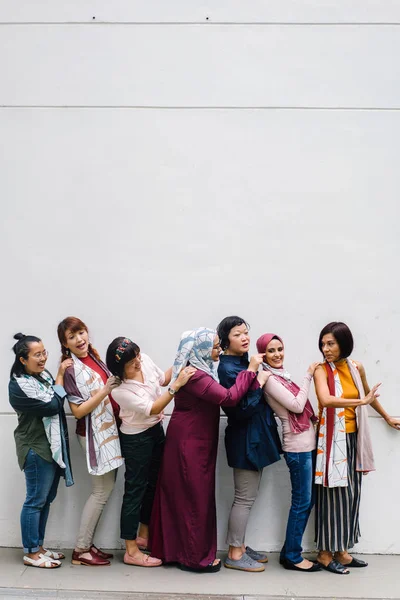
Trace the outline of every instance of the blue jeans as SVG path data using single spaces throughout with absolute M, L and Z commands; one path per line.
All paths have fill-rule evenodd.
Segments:
M 295 564 L 300 563 L 303 559 L 301 555 L 302 549 L 302 539 L 314 502 L 314 489 L 313 482 L 314 460 L 313 461 L 314 451 L 297 453 L 285 452 L 284 456 L 290 472 L 292 491 L 292 497 L 287 526 L 285 542 L 280 555 L 281 560 L 285 559 Z
M 27 455 L 24 468 L 26 483 L 26 498 L 21 511 L 21 523 L 22 541 L 25 553 L 33 553 L 38 551 L 43 544 L 46 526 L 51 502 L 55 499 L 60 477 L 60 470 L 57 464 L 53 461 L 50 463 L 43 459 L 31 449 L 30 449 Z

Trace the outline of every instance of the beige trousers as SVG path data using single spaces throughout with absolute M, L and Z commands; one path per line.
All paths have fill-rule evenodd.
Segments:
M 114 487 L 117 472 L 117 468 L 103 475 L 98 476 L 94 475 L 89 475 L 92 487 L 92 492 L 87 500 L 82 513 L 78 535 L 76 543 L 76 548 L 82 551 L 90 549 L 93 543 L 93 539 L 97 525 L 102 514 L 105 505 Z M 79 443 L 86 457 L 86 437 L 77 435 Z
M 261 480 L 262 470 L 258 471 L 247 470 L 234 468 L 233 473 L 235 489 L 235 495 L 228 522 L 228 530 L 226 542 L 229 546 L 239 547 L 244 544 L 246 529 L 251 509 L 257 496 Z

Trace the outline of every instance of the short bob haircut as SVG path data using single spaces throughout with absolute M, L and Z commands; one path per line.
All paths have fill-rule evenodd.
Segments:
M 108 368 L 113 375 L 119 377 L 121 380 L 124 379 L 124 366 L 133 359 L 137 357 L 140 352 L 139 346 L 128 338 L 127 338 L 121 336 L 114 339 L 109 345 L 106 354 L 106 363 Z M 116 351 L 120 348 L 119 352 Z
M 249 324 L 242 318 L 238 316 L 228 316 L 221 321 L 217 327 L 217 333 L 220 339 L 220 344 L 223 351 L 227 350 L 229 347 L 229 334 L 233 327 L 242 325 L 246 325 L 247 329 L 251 329 L 250 328 Z
M 352 334 L 349 328 L 345 323 L 341 322 L 331 322 L 324 327 L 321 332 L 319 336 L 319 341 L 318 343 L 319 349 L 322 353 L 322 341 L 323 337 L 327 334 L 332 334 L 339 346 L 340 350 L 340 357 L 341 359 L 349 357 L 353 351 L 354 343 Z

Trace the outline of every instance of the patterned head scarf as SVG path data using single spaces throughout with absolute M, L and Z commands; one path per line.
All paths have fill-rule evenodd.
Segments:
M 214 340 L 217 334 L 216 330 L 202 327 L 191 331 L 186 331 L 182 334 L 176 357 L 174 362 L 171 382 L 174 382 L 183 368 L 189 363 L 194 367 L 207 373 L 218 382 L 217 369 L 218 363 L 212 360 L 211 355 L 212 349 L 214 344 Z

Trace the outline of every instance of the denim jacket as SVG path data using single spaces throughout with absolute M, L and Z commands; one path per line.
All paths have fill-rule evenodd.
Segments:
M 229 467 L 251 470 L 259 470 L 279 460 L 282 449 L 277 429 L 277 425 L 271 409 L 264 399 L 262 388 L 250 390 L 241 400 L 237 406 L 223 409 L 228 418 L 228 422 L 225 432 L 225 445 Z M 218 371 L 220 383 L 226 388 L 230 388 L 235 382 L 237 375 L 248 368 L 249 362 L 247 353 L 241 357 L 228 355 L 221 355 Z

